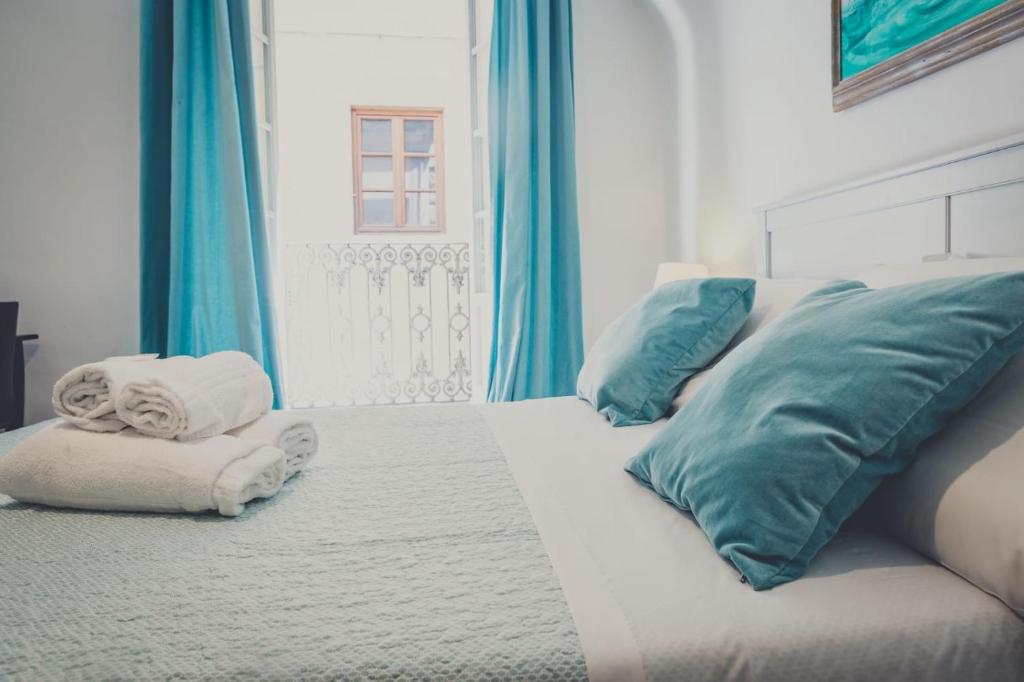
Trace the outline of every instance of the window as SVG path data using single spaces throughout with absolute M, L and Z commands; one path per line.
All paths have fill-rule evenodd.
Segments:
M 407 109 L 356 107 L 352 109 L 353 135 L 355 222 L 356 232 L 439 232 L 444 230 L 443 135 L 441 109 Z

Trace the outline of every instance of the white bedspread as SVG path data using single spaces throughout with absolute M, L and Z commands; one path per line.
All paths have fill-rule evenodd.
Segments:
M 622 470 L 622 464 L 662 427 L 663 423 L 614 429 L 586 405 L 574 397 L 481 407 L 519 484 L 553 562 L 576 624 L 592 680 L 869 680 L 1024 680 L 1024 624 L 1005 605 L 956 575 L 891 540 L 866 532 L 844 532 L 820 555 L 804 578 L 766 592 L 753 592 L 714 551 L 694 521 L 644 489 Z
M 252 503 L 237 517 L 92 512 L 36 507 L 0 496 L 0 680 L 272 680 L 583 680 L 587 671 L 573 621 L 540 538 L 505 461 L 481 415 L 474 406 L 316 409 L 306 413 L 319 431 L 322 453 L 273 498 Z M 26 433 L 0 434 L 0 454 Z

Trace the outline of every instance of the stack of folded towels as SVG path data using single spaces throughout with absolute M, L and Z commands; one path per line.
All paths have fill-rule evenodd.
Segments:
M 273 395 L 269 378 L 249 355 L 229 350 L 198 358 L 183 356 L 161 359 L 151 355 L 115 358 L 74 368 L 55 383 L 52 405 L 62 419 L 22 441 L 7 455 L 0 458 L 0 492 L 21 501 L 52 506 L 107 510 L 195 513 L 214 510 L 225 516 L 238 516 L 249 500 L 274 496 L 286 480 L 303 469 L 316 452 L 318 441 L 313 424 L 289 411 L 271 411 Z

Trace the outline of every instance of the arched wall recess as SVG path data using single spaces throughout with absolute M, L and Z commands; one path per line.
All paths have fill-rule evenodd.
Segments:
M 697 54 L 690 10 L 681 0 L 647 0 L 662 19 L 671 37 L 676 64 L 676 113 L 675 166 L 680 190 L 675 196 L 673 204 L 677 236 L 670 243 L 678 253 L 666 255 L 687 262 L 700 262 L 699 228 L 701 183 L 700 172 L 701 149 L 699 136 L 700 116 L 700 102 L 698 98 Z

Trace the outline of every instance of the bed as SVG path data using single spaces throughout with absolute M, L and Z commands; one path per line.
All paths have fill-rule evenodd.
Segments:
M 305 473 L 270 500 L 250 505 L 239 519 L 50 510 L 8 501 L 0 503 L 0 623 L 0 677 L 17 679 L 174 677 L 348 679 L 696 679 L 1015 679 L 1024 673 L 1024 623 L 999 601 L 892 540 L 864 531 L 847 532 L 829 546 L 801 581 L 756 594 L 715 553 L 695 523 L 642 488 L 622 472 L 622 463 L 665 423 L 615 429 L 575 397 L 499 405 L 320 410 L 313 415 L 322 437 L 322 452 Z M 23 434 L 2 435 L 5 445 Z
M 851 524 L 816 559 L 803 579 L 756 593 L 715 552 L 693 519 L 661 501 L 623 472 L 623 463 L 664 427 L 665 422 L 615 429 L 577 398 L 552 398 L 511 404 L 310 410 L 321 436 L 321 454 L 273 499 L 253 503 L 236 519 L 44 509 L 0 497 L 0 679 L 579 679 L 606 680 L 1024 680 L 1024 622 L 1003 602 L 867 524 Z M 846 276 L 883 258 L 857 240 L 867 235 L 897 263 L 956 249 L 1024 254 L 1024 242 L 1007 216 L 1024 197 L 1024 144 L 1021 138 L 759 210 L 761 270 L 773 276 Z M 31 432 L 31 428 L 0 435 L 0 455 Z M 854 246 L 832 250 L 835 238 Z

